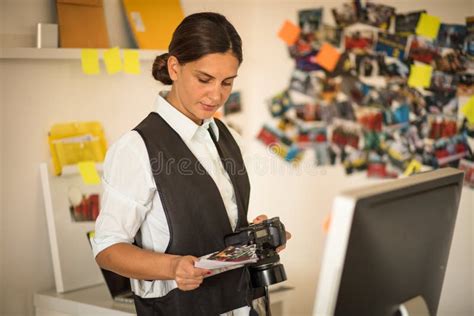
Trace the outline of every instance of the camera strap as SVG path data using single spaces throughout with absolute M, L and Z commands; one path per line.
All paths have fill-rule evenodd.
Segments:
M 236 198 L 237 205 L 239 210 L 242 208 L 244 204 L 237 183 L 235 183 L 234 177 L 232 173 L 234 173 L 238 171 L 229 167 L 228 163 L 224 160 L 225 155 L 223 154 L 222 149 L 219 144 L 217 138 L 209 124 L 208 128 L 208 131 L 215 146 L 219 155 L 221 161 L 224 168 L 228 174 L 233 186 Z M 237 227 L 241 227 L 242 223 L 240 223 L 240 216 L 239 218 L 239 222 L 237 223 Z

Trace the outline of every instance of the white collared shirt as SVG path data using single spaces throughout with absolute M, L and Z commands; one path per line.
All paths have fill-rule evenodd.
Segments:
M 162 253 L 166 250 L 170 237 L 168 225 L 152 172 L 146 147 L 142 138 L 136 131 L 129 131 L 109 148 L 104 163 L 102 183 L 104 190 L 101 203 L 101 210 L 96 222 L 95 235 L 92 243 L 95 256 L 103 250 L 117 243 L 133 243 L 137 230 L 141 231 L 143 248 Z M 230 179 L 223 166 L 216 148 L 207 129 L 211 128 L 218 141 L 219 137 L 219 131 L 214 119 L 206 119 L 201 126 L 198 125 L 167 102 L 165 98 L 167 92 L 162 92 L 157 98 L 155 104 L 155 110 L 177 133 L 209 174 L 216 184 L 222 197 L 232 228 L 235 229 L 238 217 L 237 206 L 233 187 Z M 143 298 L 162 297 L 177 286 L 175 280 L 162 280 L 148 281 L 132 279 L 131 284 L 133 292 Z M 239 144 L 239 137 L 235 131 L 229 129 Z M 247 316 L 249 310 L 244 308 Z M 234 315 L 241 314 L 234 311 Z

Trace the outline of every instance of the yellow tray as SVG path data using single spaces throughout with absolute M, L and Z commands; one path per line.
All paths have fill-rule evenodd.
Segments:
M 68 165 L 75 164 L 81 161 L 91 161 L 102 162 L 105 157 L 107 146 L 102 125 L 98 122 L 74 122 L 70 123 L 63 123 L 53 125 L 48 135 L 48 141 L 50 149 L 54 174 L 60 176 L 63 166 Z

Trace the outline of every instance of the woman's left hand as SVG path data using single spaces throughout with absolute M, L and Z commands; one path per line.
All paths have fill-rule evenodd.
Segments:
M 251 222 L 254 224 L 258 224 L 269 218 L 265 215 L 259 215 Z M 284 231 L 286 232 L 286 240 L 288 241 L 293 236 L 288 231 Z M 279 252 L 286 248 L 286 245 L 284 245 L 277 248 L 276 251 Z

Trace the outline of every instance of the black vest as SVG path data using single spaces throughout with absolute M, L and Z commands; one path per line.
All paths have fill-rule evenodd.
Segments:
M 224 249 L 224 236 L 232 232 L 225 206 L 216 184 L 176 132 L 156 113 L 152 111 L 135 129 L 143 139 L 147 149 L 154 178 L 167 220 L 170 233 L 170 241 L 166 250 L 168 254 L 201 256 Z M 163 297 L 151 299 L 136 298 L 135 303 L 138 315 L 148 315 L 153 310 L 155 315 L 183 316 L 196 315 L 217 315 L 249 304 L 253 294 L 250 287 L 248 271 L 244 267 L 206 278 L 198 289 L 190 291 L 175 289 Z M 221 121 L 215 120 L 219 130 L 219 139 L 215 144 L 233 185 L 238 209 L 238 220 L 237 227 L 248 225 L 247 217 L 250 189 L 250 184 L 239 147 L 229 131 Z

